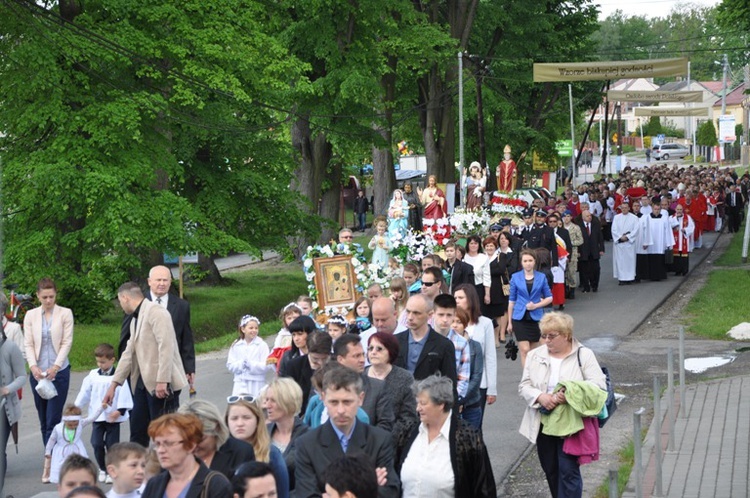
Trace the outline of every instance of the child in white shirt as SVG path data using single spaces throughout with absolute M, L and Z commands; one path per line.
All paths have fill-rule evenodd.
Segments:
M 133 408 L 133 400 L 127 380 L 123 385 L 116 388 L 112 404 L 94 421 L 92 430 L 91 441 L 96 461 L 99 467 L 99 482 L 111 482 L 105 471 L 106 466 L 105 455 L 109 448 L 120 441 L 120 424 L 129 419 L 129 410 Z M 94 353 L 98 368 L 92 370 L 84 379 L 79 393 L 74 404 L 81 409 L 88 405 L 88 412 L 93 414 L 101 404 L 105 395 L 111 384 L 115 366 L 115 351 L 113 345 L 102 343 L 95 348 Z
M 258 336 L 260 323 L 259 319 L 250 315 L 244 315 L 239 323 L 239 337 L 231 346 L 228 354 L 227 369 L 234 374 L 234 382 L 232 395 L 249 394 L 256 398 L 265 384 L 266 372 L 275 368 L 268 363 L 269 348 L 263 339 Z

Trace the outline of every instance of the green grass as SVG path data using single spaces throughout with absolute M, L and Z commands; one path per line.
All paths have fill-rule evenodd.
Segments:
M 686 320 L 691 332 L 710 339 L 727 339 L 726 332 L 736 325 L 747 320 L 747 297 L 750 293 L 750 272 L 742 269 L 718 269 L 711 272 L 704 287 L 695 294 L 686 308 Z
M 260 334 L 265 336 L 278 332 L 280 325 L 278 318 L 281 308 L 301 295 L 307 293 L 307 283 L 301 268 L 281 269 L 268 267 L 261 269 L 254 269 L 228 274 L 226 285 L 211 287 L 186 287 L 185 297 L 191 304 L 191 324 L 198 354 L 228 347 L 237 336 L 237 322 L 243 314 L 253 314 L 261 319 Z M 117 347 L 123 317 L 121 309 L 113 303 L 112 309 L 97 324 L 79 324 L 75 325 L 74 342 L 69 358 L 74 370 L 84 370 L 94 367 L 93 349 L 101 342 L 109 342 Z
M 715 265 L 720 266 L 737 266 L 742 264 L 741 257 L 745 223 L 743 222 L 738 233 L 732 234 L 725 233 L 721 236 L 731 236 L 732 240 L 724 253 L 715 261 Z
M 706 338 L 720 340 L 727 340 L 726 332 L 738 324 L 747 320 L 747 296 L 750 291 L 750 271 L 740 267 L 743 232 L 744 227 L 739 233 L 732 235 L 732 239 L 724 253 L 715 261 L 716 267 L 709 275 L 706 283 L 693 297 L 686 308 L 685 322 L 691 332 Z
M 630 441 L 627 446 L 618 452 L 618 460 L 620 464 L 618 468 L 618 476 L 617 481 L 618 491 L 617 496 L 621 496 L 625 489 L 634 464 L 634 445 L 632 441 Z M 609 495 L 609 483 L 608 478 L 596 489 L 594 497 L 597 498 L 607 498 Z
M 371 262 L 373 250 L 368 247 L 368 244 L 373 237 L 372 235 L 362 235 L 354 237 L 353 242 L 360 244 L 364 251 L 363 254 L 367 263 Z

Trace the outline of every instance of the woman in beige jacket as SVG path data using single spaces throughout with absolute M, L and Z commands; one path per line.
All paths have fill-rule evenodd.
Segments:
M 522 379 L 519 385 L 519 392 L 526 402 L 526 409 L 519 432 L 536 445 L 541 466 L 545 473 L 552 496 L 572 498 L 581 496 L 583 487 L 579 465 L 576 457 L 565 454 L 562 450 L 564 438 L 546 435 L 541 432 L 541 409 L 552 411 L 555 407 L 566 403 L 565 392 L 553 392 L 560 381 L 588 381 L 606 391 L 606 378 L 592 350 L 583 347 L 572 335 L 574 322 L 570 315 L 558 312 L 552 312 L 544 315 L 539 324 L 540 328 L 542 345 L 528 353 L 524 367 Z
M 42 305 L 29 311 L 24 318 L 24 342 L 26 357 L 31 372 L 30 379 L 36 409 L 38 413 L 43 441 L 45 447 L 53 429 L 61 420 L 63 408 L 67 398 L 70 376 L 70 365 L 68 357 L 73 341 L 74 320 L 72 310 L 56 305 L 57 287 L 51 278 L 44 278 L 39 281 L 37 288 L 37 297 Z M 44 378 L 52 381 L 57 391 L 57 396 L 49 400 L 42 399 L 35 390 L 39 381 Z

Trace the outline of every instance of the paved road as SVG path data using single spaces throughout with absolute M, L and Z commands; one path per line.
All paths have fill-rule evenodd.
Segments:
M 598 293 L 576 294 L 577 298 L 566 305 L 566 311 L 572 314 L 576 321 L 576 336 L 599 354 L 605 355 L 615 350 L 617 344 L 640 324 L 646 317 L 666 299 L 681 282 L 681 278 L 671 277 L 667 281 L 643 283 L 638 285 L 619 287 L 612 277 L 611 243 L 607 243 L 607 252 L 602 261 L 602 276 Z M 520 362 L 504 359 L 504 350 L 498 350 L 498 379 L 499 393 L 498 402 L 488 409 L 484 424 L 485 438 L 493 465 L 496 480 L 500 485 L 528 448 L 528 443 L 517 431 L 525 407 L 516 392 L 521 373 Z M 39 491 L 52 490 L 53 486 L 40 483 L 43 449 L 32 398 L 27 384 L 23 403 L 24 417 L 21 423 L 18 455 L 9 445 L 9 463 L 5 493 L 18 498 L 31 496 Z M 198 396 L 216 403 L 222 409 L 226 406 L 225 399 L 231 392 L 232 378 L 225 367 L 226 352 L 218 352 L 198 358 L 196 385 Z M 75 398 L 84 373 L 73 373 L 69 401 Z M 696 265 L 708 254 L 708 248 L 696 252 L 691 258 L 691 265 Z M 704 236 L 706 246 L 710 246 L 716 238 L 716 233 Z M 127 423 L 122 432 L 122 439 L 126 440 L 128 436 Z

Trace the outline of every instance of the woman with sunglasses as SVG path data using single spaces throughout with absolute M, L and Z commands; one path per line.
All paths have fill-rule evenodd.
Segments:
M 178 413 L 193 415 L 200 419 L 203 425 L 203 438 L 197 446 L 194 453 L 209 469 L 219 471 L 231 480 L 235 471 L 243 462 L 255 460 L 253 446 L 230 435 L 229 431 L 217 407 L 211 402 L 200 399 L 191 399 L 188 403 L 180 406 Z
M 395 414 L 395 421 L 392 431 L 394 438 L 405 428 L 409 427 L 417 421 L 416 400 L 411 389 L 414 379 L 409 371 L 393 364 L 399 353 L 399 343 L 393 334 L 382 332 L 376 332 L 369 338 L 367 355 L 370 365 L 365 370 L 366 375 L 371 378 L 382 380 L 385 384 L 385 391 Z
M 573 336 L 574 320 L 570 315 L 558 312 L 551 312 L 544 315 L 539 323 L 542 345 L 528 353 L 519 388 L 519 393 L 524 399 L 527 405 L 519 432 L 536 445 L 541 466 L 545 473 L 552 497 L 581 497 L 583 485 L 577 456 L 572 456 L 563 452 L 564 438 L 545 434 L 542 419 L 542 411 L 548 413 L 567 403 L 566 392 L 555 389 L 561 381 L 584 381 L 604 391 L 606 400 L 606 378 L 592 350 L 583 347 Z
M 271 466 L 277 485 L 277 493 L 279 498 L 289 498 L 289 474 L 283 457 L 279 449 L 272 445 L 262 410 L 251 395 L 234 395 L 227 398 L 227 408 L 225 416 L 225 421 L 231 435 L 236 438 L 246 442 L 253 446 L 256 460 L 267 463 Z

